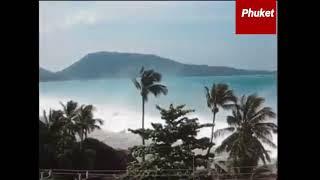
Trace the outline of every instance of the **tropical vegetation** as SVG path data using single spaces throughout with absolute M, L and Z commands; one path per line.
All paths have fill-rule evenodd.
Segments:
M 226 109 L 230 108 L 233 106 L 232 102 L 234 102 L 236 98 L 232 90 L 230 90 L 228 85 L 226 84 L 218 83 L 220 84 L 213 84 L 210 90 L 206 85 L 205 87 L 205 91 L 208 109 L 209 107 L 212 113 L 213 113 L 213 117 L 212 121 L 213 125 L 211 131 L 210 143 L 211 142 L 213 142 L 214 135 L 214 131 L 216 115 L 219 111 L 219 107 Z M 209 154 L 212 147 L 211 145 L 208 149 L 207 154 Z
M 194 110 L 184 109 L 186 105 L 179 105 L 175 107 L 172 103 L 167 110 L 158 106 L 156 107 L 160 112 L 161 118 L 165 123 L 151 123 L 152 129 L 142 130 L 144 129 L 130 130 L 133 134 L 138 134 L 146 139 L 150 139 L 152 142 L 146 146 L 135 146 L 130 149 L 130 151 L 134 159 L 134 161 L 129 164 L 128 169 L 129 174 L 128 175 L 129 179 L 150 179 L 150 176 L 156 176 L 152 179 L 158 179 L 157 174 L 165 174 L 176 178 L 180 177 L 188 178 L 192 178 L 194 169 L 198 167 L 206 167 L 207 157 L 208 156 L 195 153 L 195 149 L 204 150 L 213 145 L 207 137 L 197 138 L 198 132 L 203 128 L 212 126 L 212 124 L 200 124 L 197 118 L 189 118 L 185 115 L 195 111 Z M 147 158 L 145 161 L 141 161 L 141 160 L 145 153 Z M 211 153 L 208 157 L 213 158 L 215 154 Z
M 78 106 L 78 103 L 73 101 L 69 101 L 65 104 L 61 103 L 63 109 L 55 110 L 50 109 L 48 112 L 44 111 L 42 116 L 39 121 L 39 155 L 40 159 L 39 166 L 44 169 L 50 168 L 65 169 L 106 169 L 104 168 L 113 169 L 113 168 L 120 169 L 125 169 L 126 167 L 127 153 L 121 152 L 114 149 L 95 139 L 87 137 L 89 134 L 96 129 L 100 129 L 100 127 L 103 123 L 101 119 L 94 118 L 93 113 L 94 107 L 91 105 L 84 105 Z M 109 161 L 105 161 L 106 157 Z
M 168 91 L 167 87 L 161 83 L 161 74 L 151 69 L 147 71 L 142 67 L 137 77 L 133 79 L 133 83 L 140 93 L 142 102 L 142 127 L 138 129 L 128 129 L 132 133 L 141 136 L 143 145 L 136 145 L 125 151 L 119 151 L 93 138 L 87 137 L 90 133 L 100 128 L 103 123 L 101 119 L 95 118 L 93 113 L 95 109 L 93 105 L 80 105 L 76 102 L 70 100 L 65 104 L 61 103 L 61 109 L 57 110 L 50 109 L 48 112 L 44 111 L 39 123 L 39 138 L 40 168 L 88 169 L 127 170 L 121 179 L 162 179 L 168 175 L 173 179 L 191 179 L 195 178 L 206 179 L 217 179 L 217 177 L 245 178 L 249 179 L 265 176 L 266 172 L 270 174 L 267 168 L 267 163 L 271 162 L 270 151 L 265 147 L 276 148 L 272 140 L 272 134 L 277 133 L 277 125 L 271 120 L 277 116 L 272 109 L 264 104 L 266 99 L 255 94 L 236 96 L 233 90 L 226 84 L 221 83 L 217 84 L 213 83 L 211 88 L 205 87 L 206 104 L 212 113 L 212 122 L 205 124 L 201 124 L 198 118 L 187 117 L 196 110 L 186 109 L 186 105 L 171 105 L 167 108 L 156 106 L 159 111 L 162 123 L 151 123 L 151 128 L 145 129 L 145 104 L 148 99 L 148 95 L 152 94 L 157 97 L 161 94 L 167 95 Z M 225 120 L 227 127 L 215 130 L 216 114 L 222 110 L 226 110 L 229 114 Z M 203 128 L 211 128 L 211 133 L 209 137 L 198 137 L 199 133 Z M 216 156 L 226 152 L 227 156 L 226 160 L 215 160 Z M 218 137 L 223 138 L 222 142 L 216 146 L 214 139 Z M 214 151 L 210 150 L 215 146 Z
M 150 93 L 157 97 L 161 94 L 162 94 L 166 95 L 168 91 L 167 87 L 164 85 L 160 84 L 160 83 L 162 76 L 161 74 L 151 69 L 152 70 L 145 70 L 143 66 L 140 71 L 138 76 L 134 79 L 133 78 L 133 82 L 135 86 L 139 91 L 142 99 L 142 130 L 144 130 L 144 126 L 145 122 L 144 120 L 145 112 L 145 104 L 148 100 L 148 96 Z M 142 145 L 145 145 L 145 139 L 143 135 L 142 138 Z M 143 161 L 145 157 L 143 155 Z
M 227 122 L 229 127 L 219 130 L 222 131 L 228 131 L 233 133 L 225 138 L 215 151 L 218 153 L 225 152 L 229 153 L 228 159 L 232 161 L 232 165 L 235 167 L 242 167 L 233 170 L 235 170 L 242 174 L 249 173 L 258 165 L 260 159 L 264 164 L 271 161 L 268 150 L 266 150 L 263 144 L 265 144 L 273 148 L 276 148 L 276 146 L 272 141 L 272 133 L 277 133 L 277 125 L 270 121 L 269 120 L 270 118 L 274 118 L 276 114 L 272 110 L 270 107 L 264 107 L 263 104 L 265 99 L 256 95 L 257 94 L 253 94 L 248 96 L 243 95 L 240 99 L 237 100 L 235 106 L 233 106 L 232 115 L 227 117 Z

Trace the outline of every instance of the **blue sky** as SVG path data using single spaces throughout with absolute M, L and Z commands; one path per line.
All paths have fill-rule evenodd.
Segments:
M 199 64 L 205 64 L 215 66 L 228 66 L 247 69 L 277 70 L 277 37 L 273 35 L 235 35 L 235 1 L 208 2 L 204 1 L 200 2 L 176 2 L 172 1 L 130 2 L 121 1 L 115 2 L 105 2 L 101 1 L 91 2 L 87 1 L 69 2 L 39 1 L 39 40 L 40 66 L 53 71 L 61 70 L 75 62 L 88 53 L 99 51 L 112 51 L 154 54 L 184 63 Z

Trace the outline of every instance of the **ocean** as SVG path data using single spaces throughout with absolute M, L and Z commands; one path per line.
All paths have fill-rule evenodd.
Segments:
M 118 133 L 127 134 L 125 135 L 127 141 L 113 143 L 113 145 L 123 148 L 129 146 L 128 133 L 126 133 L 128 128 L 134 129 L 141 127 L 142 100 L 139 92 L 130 79 L 124 78 L 120 79 L 79 80 L 70 81 L 44 82 L 39 82 L 39 115 L 42 116 L 43 110 L 56 109 L 61 109 L 59 102 L 65 103 L 70 100 L 76 101 L 80 104 L 93 104 L 96 108 L 95 117 L 105 120 L 101 130 L 114 134 Z M 265 98 L 265 106 L 270 106 L 277 113 L 277 75 L 255 75 L 233 76 L 212 76 L 190 77 L 167 77 L 164 73 L 161 84 L 167 85 L 168 91 L 167 96 L 161 95 L 155 98 L 151 93 L 145 106 L 145 128 L 151 127 L 150 122 L 162 122 L 159 111 L 156 108 L 156 104 L 166 109 L 171 104 L 178 105 L 185 104 L 187 109 L 194 109 L 195 113 L 190 113 L 189 118 L 197 117 L 200 123 L 208 123 L 212 121 L 212 114 L 206 103 L 204 86 L 211 87 L 213 83 L 227 83 L 237 96 L 248 95 L 254 93 Z M 216 118 L 216 125 L 215 129 L 226 127 L 226 116 L 230 114 L 230 111 L 220 110 Z M 199 136 L 210 136 L 210 127 L 199 131 Z M 276 156 L 276 149 L 271 149 L 273 158 Z M 272 140 L 277 144 L 277 136 L 275 135 Z M 277 124 L 277 118 L 270 120 Z M 222 139 L 222 137 L 216 141 L 217 145 Z

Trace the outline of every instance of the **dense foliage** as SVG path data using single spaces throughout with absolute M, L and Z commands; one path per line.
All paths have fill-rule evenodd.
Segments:
M 135 86 L 139 91 L 142 98 L 142 130 L 144 130 L 144 126 L 145 122 L 144 117 L 145 108 L 145 104 L 148 100 L 148 94 L 152 94 L 157 97 L 161 94 L 167 95 L 168 91 L 167 87 L 159 83 L 161 82 L 162 76 L 161 74 L 151 69 L 152 70 L 146 70 L 142 67 L 139 73 L 138 77 L 132 80 Z M 145 139 L 143 135 L 142 138 L 142 145 L 145 145 Z M 145 156 L 142 156 L 143 160 L 144 160 Z
M 277 133 L 277 125 L 270 120 L 276 116 L 272 109 L 264 106 L 265 99 L 254 94 L 247 96 L 236 97 L 227 84 L 213 84 L 211 88 L 205 87 L 206 104 L 211 111 L 213 116 L 212 123 L 200 124 L 198 119 L 187 116 L 195 110 L 185 109 L 185 105 L 174 106 L 172 103 L 167 110 L 157 106 L 161 116 L 162 123 L 151 123 L 151 129 L 144 129 L 144 106 L 149 94 L 157 96 L 161 94 L 167 94 L 168 90 L 166 86 L 159 84 L 161 80 L 161 74 L 152 70 L 146 70 L 142 68 L 138 76 L 133 80 L 135 87 L 139 90 L 142 100 L 142 128 L 133 130 L 129 129 L 132 133 L 142 136 L 142 144 L 130 148 L 128 152 L 116 150 L 93 138 L 88 138 L 88 134 L 97 129 L 103 124 L 102 120 L 93 117 L 94 105 L 80 105 L 72 100 L 62 105 L 62 109 L 45 111 L 42 118 L 39 122 L 39 164 L 42 169 L 75 169 L 128 170 L 123 179 L 165 179 L 169 176 L 173 179 L 190 179 L 196 177 L 202 179 L 211 179 L 218 174 L 227 177 L 258 177 L 269 171 L 264 167 L 258 168 L 260 160 L 264 165 L 271 160 L 269 152 L 264 146 L 277 147 L 272 141 L 272 133 Z M 221 109 L 231 110 L 231 114 L 225 119 L 229 127 L 214 130 L 217 112 Z M 211 150 L 214 146 L 214 138 L 219 136 L 223 138 L 226 133 L 230 133 L 212 153 Z M 211 128 L 211 136 L 199 138 L 198 134 L 201 129 L 207 127 Z M 227 153 L 227 160 L 215 160 L 215 154 Z
M 221 131 L 229 131 L 233 133 L 222 141 L 221 145 L 216 149 L 216 152 L 221 152 L 225 151 L 229 153 L 229 160 L 231 160 L 234 167 L 240 167 L 242 168 L 235 169 L 237 172 L 243 174 L 252 172 L 252 169 L 258 165 L 259 159 L 265 164 L 271 160 L 269 155 L 269 151 L 265 149 L 264 144 L 271 146 L 273 148 L 277 147 L 272 141 L 272 132 L 277 134 L 277 125 L 272 122 L 268 121 L 270 117 L 271 118 L 275 118 L 275 114 L 270 107 L 262 107 L 265 99 L 254 94 L 247 96 L 242 96 L 236 103 L 232 111 L 232 115 L 227 117 L 227 122 L 230 127 L 218 130 Z
M 214 134 L 215 134 L 214 130 L 215 124 L 216 115 L 219 111 L 219 108 L 227 109 L 233 106 L 232 102 L 234 102 L 236 98 L 232 91 L 227 84 L 223 84 L 222 83 L 218 84 L 213 84 L 211 88 L 205 87 L 205 91 L 208 109 L 209 107 L 213 114 L 213 119 L 212 121 L 213 125 L 211 131 L 210 143 L 211 142 L 213 142 Z M 210 153 L 211 147 L 209 147 L 207 153 L 208 154 Z
M 209 156 L 194 153 L 196 149 L 204 150 L 213 145 L 207 137 L 197 138 L 197 135 L 201 128 L 213 126 L 210 124 L 199 124 L 198 119 L 196 118 L 189 118 L 185 116 L 195 110 L 185 110 L 183 104 L 175 107 L 171 104 L 167 110 L 157 106 L 160 112 L 163 123 L 151 123 L 153 129 L 145 129 L 129 130 L 135 134 L 138 134 L 146 139 L 151 141 L 147 146 L 134 146 L 130 151 L 135 160 L 129 164 L 128 170 L 130 178 L 139 177 L 143 179 L 147 179 L 151 176 L 164 174 L 174 176 L 179 176 L 192 177 L 194 169 L 198 167 L 206 167 L 208 158 L 213 158 L 214 154 L 210 153 Z M 145 153 L 146 159 L 145 161 L 141 161 L 142 157 Z
M 89 138 L 86 136 L 95 129 L 99 129 L 102 122 L 100 119 L 95 119 L 92 112 L 94 108 L 92 105 L 83 105 L 78 107 L 77 102 L 69 101 L 66 105 L 62 104 L 62 110 L 50 110 L 48 114 L 44 111 L 42 121 L 39 121 L 39 166 L 43 169 L 121 169 L 125 169 L 128 161 L 127 152 L 116 150 L 95 139 Z

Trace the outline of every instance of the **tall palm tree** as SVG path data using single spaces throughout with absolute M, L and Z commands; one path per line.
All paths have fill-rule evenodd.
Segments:
M 60 120 L 62 123 L 63 124 L 61 130 L 62 128 L 63 138 L 67 141 L 74 141 L 77 128 L 75 125 L 75 121 L 78 116 L 78 103 L 73 101 L 68 101 L 66 104 L 66 105 L 61 102 L 60 103 L 62 107 L 63 116 Z
M 63 116 L 63 112 L 59 110 L 54 110 L 50 109 L 48 115 L 47 114 L 45 110 L 43 112 L 43 118 L 44 124 L 48 133 L 49 140 L 51 141 L 51 142 L 56 140 L 57 136 L 61 135 L 60 134 L 61 129 L 63 125 L 62 121 L 61 123 L 61 119 Z
M 48 115 L 47 114 L 45 110 L 43 113 L 43 118 L 46 131 L 45 138 L 46 138 L 46 142 L 45 147 L 46 149 L 53 159 L 59 159 L 64 156 L 67 151 L 69 150 L 70 146 L 71 143 L 75 140 L 74 136 L 73 136 L 69 134 L 67 129 L 66 122 L 67 122 L 63 111 L 59 110 L 51 110 L 50 108 Z
M 82 144 L 83 140 L 87 138 L 88 133 L 90 133 L 94 130 L 96 129 L 100 129 L 100 125 L 104 124 L 102 123 L 104 122 L 100 119 L 97 119 L 93 117 L 94 106 L 92 105 L 81 105 L 78 110 L 78 115 L 76 119 L 75 117 L 75 124 L 76 130 L 79 136 L 80 140 L 80 151 L 82 148 Z
M 61 127 L 62 123 L 61 123 L 60 119 L 62 116 L 62 111 L 58 110 L 54 110 L 50 109 L 47 113 L 44 109 L 43 113 L 43 117 L 39 119 L 44 123 L 40 123 L 41 127 L 42 128 L 39 127 L 39 151 L 41 158 L 39 158 L 45 161 L 41 161 L 45 167 L 52 167 L 54 164 L 57 154 L 58 143 L 61 138 Z
M 270 162 L 269 152 L 264 148 L 263 143 L 275 148 L 276 146 L 272 141 L 272 132 L 277 134 L 277 125 L 272 122 L 268 121 L 269 118 L 274 118 L 276 115 L 270 107 L 262 107 L 265 99 L 256 95 L 257 94 L 252 94 L 247 97 L 243 95 L 241 98 L 236 104 L 233 108 L 232 115 L 227 117 L 227 122 L 229 126 L 228 128 L 217 130 L 221 132 L 226 131 L 232 132 L 232 134 L 226 138 L 216 150 L 217 154 L 218 153 L 225 151 L 229 153 L 229 159 L 232 160 L 234 166 L 242 167 L 245 166 L 257 166 L 259 159 L 266 165 L 266 161 Z M 251 172 L 252 169 L 249 168 L 240 170 L 240 172 Z
M 213 84 L 211 88 L 205 87 L 205 92 L 207 103 L 208 109 L 209 107 L 213 114 L 213 119 L 212 121 L 213 125 L 211 131 L 210 143 L 212 143 L 213 142 L 214 132 L 215 121 L 216 115 L 219 111 L 219 107 L 223 108 L 224 109 L 229 108 L 232 106 L 232 102 L 234 102 L 236 98 L 235 97 L 232 90 L 230 90 L 228 85 L 226 84 L 220 83 L 218 84 Z M 207 153 L 207 157 L 208 156 L 212 147 L 213 146 L 209 146 Z
M 55 111 L 51 109 L 50 108 L 48 115 L 47 114 L 47 113 L 44 109 L 43 114 L 43 118 L 42 118 L 44 122 L 44 124 L 47 130 L 49 131 L 56 122 L 58 121 L 59 117 L 55 116 L 56 113 L 54 113 L 58 111 Z
M 142 130 L 144 130 L 144 114 L 145 108 L 144 106 L 148 99 L 148 96 L 150 93 L 157 97 L 158 96 L 161 94 L 162 94 L 166 95 L 168 91 L 167 87 L 159 83 L 161 80 L 161 74 L 151 69 L 152 70 L 144 70 L 144 67 L 142 67 L 139 73 L 138 78 L 137 76 L 134 80 L 133 78 L 133 82 L 135 86 L 140 92 L 140 94 L 142 98 Z M 145 141 L 143 136 L 142 139 L 142 144 L 145 145 Z

